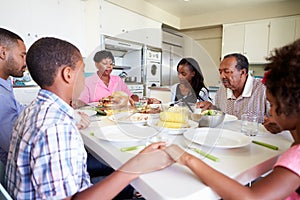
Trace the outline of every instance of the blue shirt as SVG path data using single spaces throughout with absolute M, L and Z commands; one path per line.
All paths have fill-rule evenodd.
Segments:
M 12 84 L 10 79 L 5 80 L 1 78 L 0 79 L 0 139 L 0 159 L 5 166 L 7 159 L 7 158 L 10 142 L 11 134 L 13 126 L 17 118 L 21 112 L 24 108 L 24 106 L 20 105 L 16 100 L 14 95 L 13 90 Z
M 36 99 L 22 112 L 17 120 L 13 130 L 6 169 L 6 185 L 9 193 L 13 199 L 63 199 L 85 189 L 90 186 L 90 178 L 88 174 L 86 162 L 87 156 L 81 136 L 75 124 L 74 111 L 67 103 L 54 94 L 46 90 L 41 89 Z

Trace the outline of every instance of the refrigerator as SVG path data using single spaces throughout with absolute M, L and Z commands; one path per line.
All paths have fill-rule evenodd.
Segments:
M 171 86 L 174 84 L 179 82 L 177 75 L 177 65 L 179 62 L 183 57 L 184 52 L 183 51 L 183 47 L 172 44 L 164 42 L 162 44 L 162 58 L 161 77 L 161 85 L 164 86 Z

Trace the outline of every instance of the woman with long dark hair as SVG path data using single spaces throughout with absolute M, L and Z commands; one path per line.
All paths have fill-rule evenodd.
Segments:
M 176 101 L 180 100 L 184 98 L 186 102 L 195 103 L 201 101 L 210 101 L 209 93 L 204 83 L 204 78 L 199 66 L 199 65 L 195 59 L 191 58 L 185 58 L 181 59 L 177 66 L 178 77 L 180 82 L 174 85 L 173 85 L 171 89 L 172 97 L 171 101 Z

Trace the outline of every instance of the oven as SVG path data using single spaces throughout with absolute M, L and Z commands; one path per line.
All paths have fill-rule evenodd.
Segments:
M 144 57 L 144 62 L 143 67 L 144 65 L 144 73 L 143 78 L 144 76 L 145 92 L 145 96 L 149 96 L 150 95 L 150 91 L 149 87 L 160 87 L 161 83 L 161 58 L 162 54 L 161 49 L 159 49 L 144 47 L 144 54 L 143 59 Z

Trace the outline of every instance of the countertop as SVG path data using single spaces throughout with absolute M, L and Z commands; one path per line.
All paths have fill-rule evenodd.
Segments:
M 163 86 L 159 87 L 149 87 L 150 90 L 164 91 L 168 91 L 172 90 L 170 88 L 173 86 Z M 219 86 L 209 86 L 208 89 L 210 92 L 216 92 L 219 88 Z

